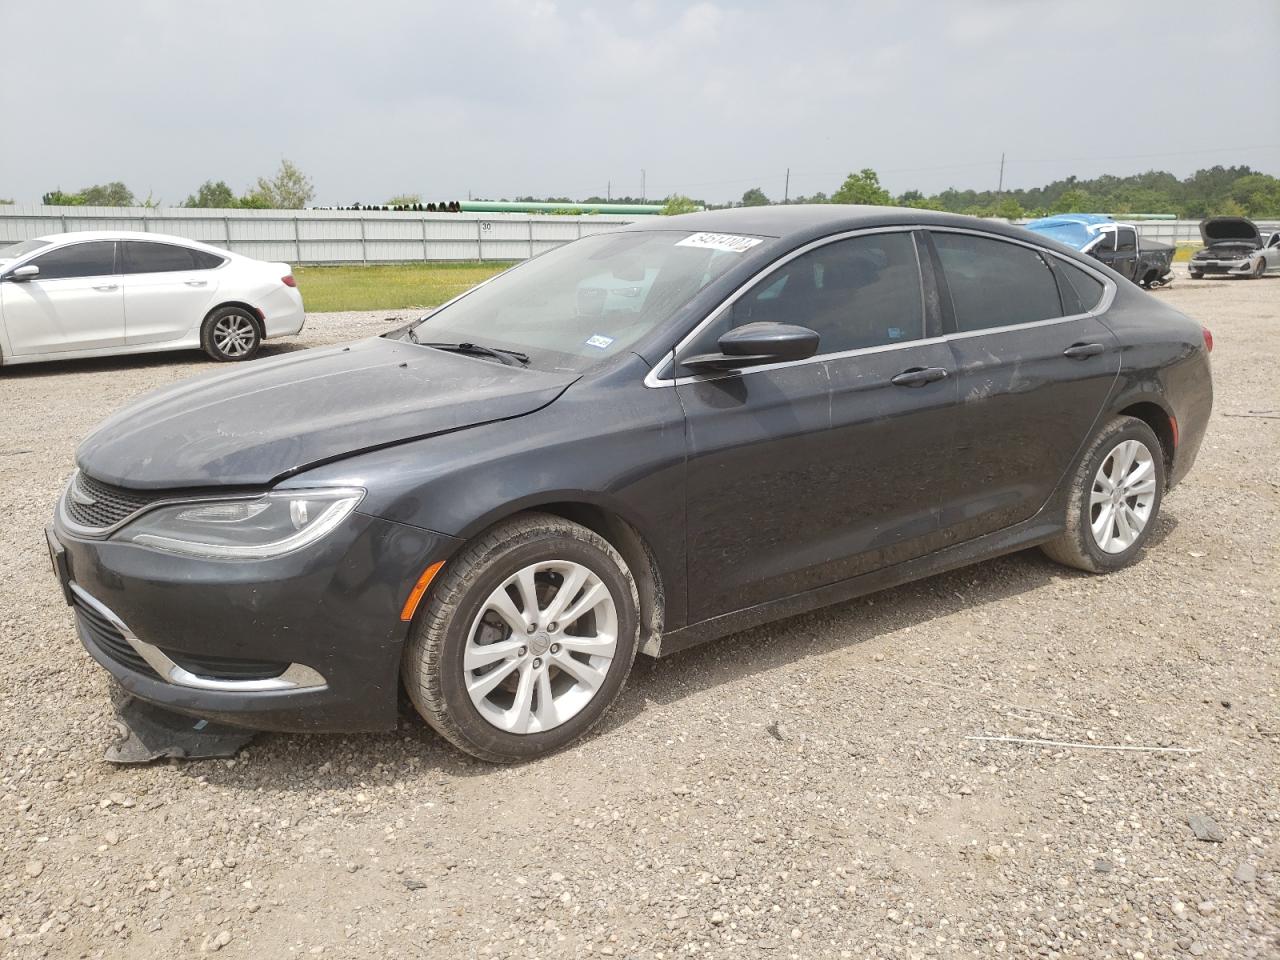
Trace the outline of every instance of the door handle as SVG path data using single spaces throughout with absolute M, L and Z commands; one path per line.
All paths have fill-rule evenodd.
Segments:
M 187 280 L 184 281 L 186 285 L 194 287 L 201 287 L 207 285 L 208 281 L 204 280 Z
M 96 285 L 92 288 L 96 291 L 107 292 L 118 290 L 118 284 L 109 284 L 105 285 Z
M 1077 343 L 1070 346 L 1063 351 L 1063 355 L 1068 358 L 1080 360 L 1099 355 L 1105 351 L 1104 345 L 1099 343 Z
M 890 381 L 895 385 L 911 387 L 919 387 L 945 378 L 949 375 L 946 369 L 939 367 L 916 367 L 907 370 L 893 377 Z

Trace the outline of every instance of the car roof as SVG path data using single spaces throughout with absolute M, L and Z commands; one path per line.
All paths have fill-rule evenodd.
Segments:
M 791 242 L 803 242 L 813 238 L 847 231 L 883 226 L 947 226 L 971 229 L 1030 240 L 1026 231 L 1000 220 L 985 219 L 924 209 L 883 206 L 830 204 L 788 204 L 713 210 L 670 216 L 650 216 L 623 229 L 638 231 L 677 230 L 741 234 L 775 238 Z
M 32 238 L 54 244 L 60 244 L 98 240 L 135 240 L 165 242 L 209 251 L 224 256 L 233 255 L 230 251 L 181 236 L 142 231 L 99 231 L 71 231 L 63 233 L 47 234 Z

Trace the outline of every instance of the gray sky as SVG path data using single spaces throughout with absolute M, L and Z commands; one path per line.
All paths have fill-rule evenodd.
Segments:
M 874 166 L 889 189 L 995 188 L 1001 150 L 1007 151 L 1006 186 L 1036 186 L 1058 177 L 1168 169 L 1182 177 L 1203 165 L 1243 163 L 1280 175 L 1280 3 L 1270 0 L 1241 5 L 1201 0 L 954 0 L 950 2 L 570 2 L 243 0 L 0 0 L 2 33 L 0 195 L 35 202 L 45 190 L 123 179 L 138 195 L 177 204 L 204 179 L 225 179 L 239 191 L 288 156 L 315 180 L 318 203 L 380 202 L 396 192 L 420 192 L 425 200 L 559 194 L 638 194 L 644 167 L 649 198 L 679 192 L 712 201 L 736 198 L 753 185 L 780 199 L 786 167 L 792 167 L 791 193 L 832 192 L 848 170 Z

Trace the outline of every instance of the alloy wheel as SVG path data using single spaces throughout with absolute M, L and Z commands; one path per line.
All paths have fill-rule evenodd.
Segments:
M 246 355 L 253 347 L 257 339 L 257 332 L 251 320 L 242 314 L 230 314 L 219 319 L 213 327 L 212 340 L 216 348 L 223 354 L 229 357 L 240 357 Z
M 1111 554 L 1123 553 L 1136 542 L 1150 521 L 1156 493 L 1156 469 L 1151 451 L 1141 441 L 1130 439 L 1121 442 L 1104 458 L 1094 478 L 1090 499 L 1090 527 L 1095 542 L 1100 549 Z
M 618 646 L 618 613 L 615 600 L 601 578 L 584 565 L 572 561 L 553 559 L 531 564 L 514 573 L 489 595 L 472 625 L 463 654 L 464 683 L 473 705 L 487 722 L 504 731 L 517 734 L 541 733 L 563 724 L 586 707 L 603 685 Z

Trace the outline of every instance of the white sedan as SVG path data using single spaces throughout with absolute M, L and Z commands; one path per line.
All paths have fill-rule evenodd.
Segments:
M 200 348 L 217 361 L 251 360 L 264 339 L 297 334 L 304 325 L 303 303 L 288 264 L 259 261 L 187 239 L 146 233 L 92 231 L 49 235 L 0 248 L 0 365 L 122 354 Z

